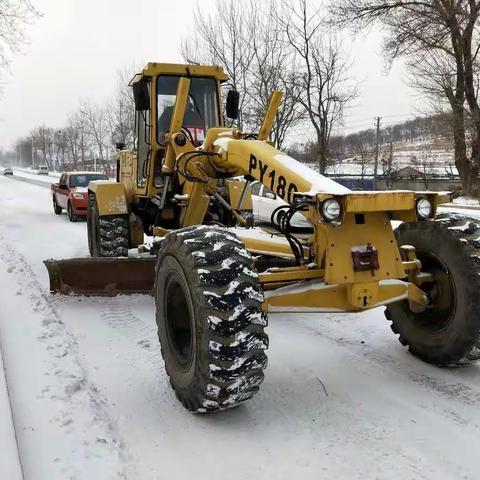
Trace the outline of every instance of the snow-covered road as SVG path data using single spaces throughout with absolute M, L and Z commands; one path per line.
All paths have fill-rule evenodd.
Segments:
M 190 415 L 176 400 L 166 380 L 156 336 L 153 301 L 150 297 L 88 298 L 52 297 L 48 292 L 48 278 L 42 259 L 87 256 L 85 222 L 69 223 L 65 215 L 54 216 L 48 189 L 0 176 L 0 286 L 0 338 L 23 471 L 27 480 L 88 479 L 298 479 L 479 479 L 477 451 L 480 447 L 480 366 L 451 370 L 431 367 L 409 355 L 392 334 L 381 309 L 359 315 L 271 314 L 268 331 L 270 336 L 269 365 L 260 394 L 238 409 L 210 416 Z

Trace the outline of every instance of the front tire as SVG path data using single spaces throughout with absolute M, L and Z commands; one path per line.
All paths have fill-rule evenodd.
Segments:
M 433 283 L 423 285 L 422 288 L 429 297 L 431 304 L 425 312 L 417 313 L 410 311 L 407 301 L 399 302 L 388 306 L 384 315 L 392 322 L 391 329 L 399 335 L 399 341 L 408 348 L 411 353 L 429 363 L 443 366 L 469 363 L 480 359 L 480 307 L 478 299 L 480 288 L 480 221 L 458 215 L 446 214 L 441 216 L 434 222 L 402 223 L 395 232 L 398 245 L 412 245 L 416 248 L 417 256 L 422 263 L 422 270 L 433 274 Z
M 245 249 L 242 242 L 233 234 L 223 228 L 200 226 L 183 229 L 168 234 L 162 242 L 158 256 L 155 289 L 156 317 L 161 348 L 167 374 L 177 397 L 186 409 L 195 412 L 212 412 L 234 407 L 254 396 L 263 380 L 267 361 L 265 351 L 268 346 L 268 338 L 264 330 L 268 320 L 261 308 L 263 296 L 251 255 Z
M 87 233 L 89 250 L 91 257 L 127 257 L 129 244 L 129 227 L 127 218 L 124 216 L 99 216 L 95 193 L 90 192 L 88 197 L 87 214 Z

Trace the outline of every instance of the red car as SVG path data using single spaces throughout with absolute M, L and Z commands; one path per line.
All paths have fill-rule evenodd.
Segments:
M 55 214 L 60 215 L 63 209 L 67 210 L 69 220 L 73 222 L 77 221 L 79 217 L 85 217 L 87 214 L 88 190 L 88 185 L 90 181 L 99 180 L 108 180 L 107 175 L 94 172 L 76 172 L 71 172 L 63 173 L 60 178 L 58 183 L 52 183 L 51 187 L 53 206 Z

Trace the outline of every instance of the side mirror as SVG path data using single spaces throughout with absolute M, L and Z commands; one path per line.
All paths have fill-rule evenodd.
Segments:
M 133 88 L 133 92 L 135 107 L 137 111 L 150 110 L 150 99 L 149 94 L 148 85 L 146 81 L 141 80 L 141 81 L 134 83 L 132 87 Z
M 231 119 L 237 119 L 239 111 L 239 105 L 240 95 L 238 91 L 234 90 L 229 90 L 227 95 L 226 106 L 226 116 Z

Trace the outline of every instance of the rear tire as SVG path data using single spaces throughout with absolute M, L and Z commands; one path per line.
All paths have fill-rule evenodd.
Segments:
M 167 374 L 177 397 L 187 410 L 202 413 L 218 411 L 234 407 L 254 396 L 263 382 L 267 359 L 265 352 L 268 346 L 268 338 L 264 330 L 268 320 L 261 308 L 263 296 L 251 255 L 246 251 L 242 242 L 233 234 L 222 228 L 199 226 L 187 228 L 168 234 L 162 242 L 158 257 L 155 288 L 156 317 L 161 348 Z
M 91 257 L 127 257 L 129 244 L 129 231 L 127 218 L 123 216 L 99 216 L 98 211 L 95 194 L 89 191 L 87 211 L 87 233 L 89 250 Z
M 431 307 L 423 313 L 414 313 L 410 311 L 407 301 L 399 302 L 388 306 L 384 314 L 392 323 L 391 327 L 394 333 L 399 334 L 399 340 L 414 355 L 429 363 L 443 366 L 469 363 L 480 359 L 480 307 L 478 299 L 480 288 L 480 221 L 458 215 L 446 214 L 439 216 L 436 222 L 403 223 L 395 232 L 399 245 L 413 245 L 417 251 L 417 257 L 422 261 L 422 270 L 434 274 L 434 282 L 429 285 L 425 284 L 422 288 L 431 300 Z
M 62 214 L 62 210 L 64 210 L 59 206 L 58 205 L 55 196 L 53 196 L 53 206 L 54 212 L 57 216 L 58 215 Z

